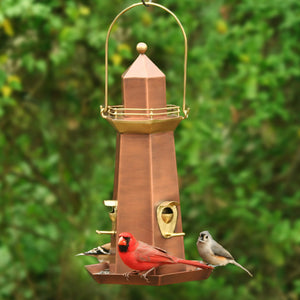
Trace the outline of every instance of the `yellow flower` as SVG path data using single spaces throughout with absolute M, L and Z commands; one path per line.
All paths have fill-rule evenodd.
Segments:
M 82 5 L 79 7 L 79 14 L 83 15 L 84 16 L 90 15 L 90 8 L 86 6 Z
M 2 24 L 4 31 L 7 34 L 5 35 L 12 36 L 14 35 L 14 31 L 11 23 L 8 19 L 4 19 L 3 23 Z
M 118 66 L 121 64 L 122 60 L 122 56 L 119 54 L 115 54 L 111 56 L 111 58 L 113 65 Z
M 11 95 L 12 91 L 11 87 L 10 87 L 6 85 L 4 85 L 1 89 L 2 95 L 5 97 L 9 97 Z
M 21 81 L 19 77 L 15 75 L 11 75 L 9 76 L 8 76 L 7 80 L 9 83 L 14 82 L 20 83 Z
M 217 20 L 216 28 L 219 33 L 223 34 L 227 33 L 228 29 L 227 24 L 225 21 L 221 20 L 219 20 L 218 22 Z
M 123 44 L 119 44 L 118 47 L 118 51 L 125 51 L 123 50 L 130 52 L 131 49 L 129 45 L 125 43 L 121 43 Z

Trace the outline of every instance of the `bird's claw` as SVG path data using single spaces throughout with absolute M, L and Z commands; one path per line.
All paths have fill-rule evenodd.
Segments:
M 127 272 L 122 275 L 127 279 L 125 280 L 129 280 L 129 276 L 131 272 Z
M 140 274 L 140 277 L 144 279 L 148 284 L 150 281 L 147 277 L 148 272 L 147 274 L 147 272 L 143 274 Z
M 152 272 L 155 268 L 154 266 L 153 268 L 152 268 L 148 270 L 144 273 L 140 274 L 140 277 L 144 279 L 148 284 L 150 281 L 147 276 L 148 274 Z
M 125 280 L 129 280 L 130 276 L 133 275 L 138 275 L 146 281 L 147 283 L 151 281 L 147 278 L 147 276 L 149 272 L 141 273 L 135 270 L 133 271 L 127 272 L 122 275 L 127 279 Z
M 130 275 L 137 274 L 138 272 L 134 270 L 134 271 L 127 272 L 122 275 L 127 279 L 125 280 L 129 280 Z

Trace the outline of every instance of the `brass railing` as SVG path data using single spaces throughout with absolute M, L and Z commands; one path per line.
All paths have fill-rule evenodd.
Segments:
M 149 117 L 150 119 L 160 117 L 179 117 L 180 115 L 180 106 L 172 105 L 173 104 L 169 104 L 164 107 L 160 108 L 126 108 L 122 105 L 108 106 L 106 111 L 102 106 L 101 109 L 101 114 L 103 118 L 110 118 L 114 119 L 130 117 Z

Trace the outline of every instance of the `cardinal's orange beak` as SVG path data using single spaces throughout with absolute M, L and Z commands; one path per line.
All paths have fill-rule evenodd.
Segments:
M 118 245 L 122 245 L 126 246 L 126 244 L 127 244 L 125 239 L 121 236 L 119 239 L 118 244 Z

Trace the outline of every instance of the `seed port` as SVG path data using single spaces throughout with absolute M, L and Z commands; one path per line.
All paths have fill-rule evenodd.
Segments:
M 167 224 L 169 224 L 172 220 L 174 216 L 174 213 L 172 208 L 170 207 L 166 207 L 162 210 L 162 214 L 161 214 L 163 221 Z

